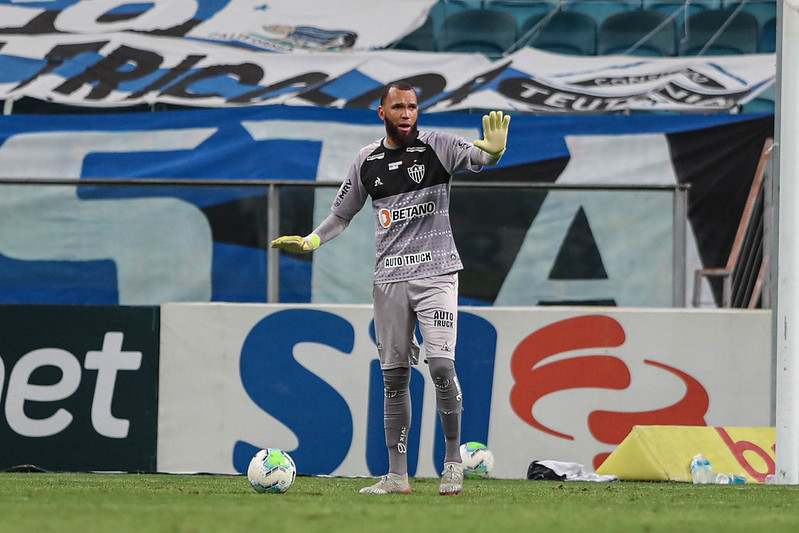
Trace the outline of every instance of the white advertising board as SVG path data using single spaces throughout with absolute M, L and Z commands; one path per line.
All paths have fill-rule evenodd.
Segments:
M 463 441 L 485 441 L 496 457 L 494 477 L 524 478 L 530 461 L 546 459 L 582 463 L 588 471 L 596 468 L 635 425 L 770 426 L 772 389 L 771 318 L 769 311 L 679 310 L 606 308 L 541 308 L 461 307 L 456 362 L 464 392 Z M 371 328 L 372 313 L 369 305 L 180 304 L 162 305 L 157 470 L 164 472 L 242 473 L 253 452 L 262 447 L 280 447 L 293 455 L 300 473 L 351 476 L 384 474 L 387 462 L 382 425 L 382 385 Z M 413 372 L 411 391 L 414 403 L 408 455 L 410 475 L 435 476 L 442 466 L 443 446 L 432 384 L 424 364 Z

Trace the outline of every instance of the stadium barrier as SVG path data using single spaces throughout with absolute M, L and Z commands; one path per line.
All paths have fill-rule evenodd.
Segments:
M 524 478 L 530 461 L 543 459 L 577 462 L 594 469 L 612 453 L 636 425 L 769 426 L 771 413 L 771 317 L 769 311 L 590 308 L 508 308 L 460 307 L 457 369 L 464 392 L 462 440 L 485 442 L 496 456 L 494 475 L 501 478 Z M 258 447 L 270 446 L 288 449 L 303 474 L 378 475 L 387 468 L 382 419 L 383 385 L 375 354 L 371 306 L 320 305 L 167 304 L 163 306 L 159 390 L 158 469 L 165 471 L 241 472 Z M 413 421 L 407 438 L 410 475 L 435 476 L 440 470 L 444 452 L 432 386 L 424 364 L 412 371 Z
M 159 307 L 91 306 L 0 306 L 0 440 L 0 470 L 27 464 L 53 471 L 131 471 L 241 473 L 258 447 L 278 447 L 290 452 L 302 474 L 354 476 L 383 474 L 387 467 L 382 418 L 382 379 L 374 347 L 371 305 L 172 303 Z M 682 426 L 761 427 L 770 425 L 772 409 L 771 315 L 770 311 L 559 307 L 460 307 L 457 371 L 465 394 L 462 440 L 485 442 L 496 456 L 494 477 L 523 479 L 533 460 L 573 461 L 594 469 L 612 470 L 620 448 L 632 448 L 626 440 L 635 426 Z M 433 477 L 440 471 L 444 449 L 432 385 L 424 363 L 412 371 L 413 421 L 408 435 L 410 475 Z M 700 443 L 687 449 L 718 461 L 715 451 Z M 732 443 L 758 440 L 729 431 Z M 689 457 L 671 461 L 683 470 Z M 749 459 L 759 474 L 769 470 Z M 717 469 L 733 470 L 720 462 Z

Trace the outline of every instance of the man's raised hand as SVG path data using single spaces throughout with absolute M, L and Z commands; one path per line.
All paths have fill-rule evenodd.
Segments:
M 474 145 L 493 156 L 498 157 L 502 155 L 506 148 L 510 119 L 510 115 L 504 115 L 502 111 L 491 111 L 489 114 L 482 117 L 483 133 L 483 139 L 474 141 Z

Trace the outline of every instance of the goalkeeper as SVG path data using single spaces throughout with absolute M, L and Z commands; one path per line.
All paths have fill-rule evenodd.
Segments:
M 471 142 L 448 132 L 417 131 L 418 105 L 417 96 L 412 86 L 403 81 L 387 85 L 382 94 L 377 114 L 385 122 L 386 136 L 360 150 L 335 198 L 330 215 L 308 236 L 285 236 L 272 241 L 271 246 L 295 253 L 308 253 L 340 234 L 370 196 L 374 212 L 376 255 L 373 296 L 376 343 L 384 381 L 384 427 L 389 456 L 389 472 L 375 484 L 360 490 L 365 494 L 411 493 L 407 472 L 407 439 L 411 416 L 409 385 L 412 365 L 418 364 L 419 346 L 413 334 L 417 321 L 424 341 L 425 357 L 435 387 L 436 404 L 445 438 L 446 448 L 439 494 L 457 494 L 462 490 L 463 476 L 460 452 L 462 395 L 454 364 L 457 327 L 458 273 L 463 267 L 454 242 L 449 219 L 450 185 L 453 173 L 460 170 L 480 171 L 483 166 L 496 165 L 506 148 L 510 117 L 496 110 L 483 117 L 483 139 Z

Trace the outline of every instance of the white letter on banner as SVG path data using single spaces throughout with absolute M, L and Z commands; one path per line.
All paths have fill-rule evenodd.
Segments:
M 133 18 L 112 22 L 98 22 L 99 18 L 116 8 L 134 3 L 126 0 L 99 0 L 87 1 L 78 1 L 61 11 L 53 24 L 57 30 L 67 33 L 93 34 L 135 30 L 140 31 L 161 30 L 182 24 L 192 19 L 198 11 L 198 4 L 196 0 L 147 0 L 154 5 L 144 12 Z
M 3 5 L 0 5 L 0 28 L 4 29 L 9 28 L 20 28 L 24 26 L 44 11 L 44 9 Z
M 550 191 L 531 226 L 495 301 L 495 305 L 533 305 L 541 301 L 574 301 L 594 299 L 611 299 L 621 306 L 671 306 L 673 201 L 670 191 L 565 191 Z M 676 180 L 665 136 L 660 134 L 640 135 L 570 136 L 566 139 L 570 154 L 570 160 L 556 184 L 591 184 L 602 185 L 635 184 L 674 185 Z M 575 215 L 581 207 L 585 213 L 607 274 L 607 279 L 549 279 L 549 274 L 556 260 Z M 688 229 L 686 259 L 689 273 L 701 267 L 694 234 Z
M 114 417 L 111 411 L 117 374 L 118 370 L 136 370 L 140 368 L 143 353 L 135 351 L 122 351 L 123 332 L 107 332 L 104 337 L 103 345 L 101 351 L 87 351 L 84 363 L 85 369 L 98 371 L 91 411 L 91 418 L 93 426 L 98 433 L 108 438 L 127 438 L 130 424 L 129 420 Z
M 151 198 L 104 200 L 80 200 L 73 186 L 3 186 L 0 196 L 0 253 L 21 260 L 62 260 L 79 261 L 113 259 L 117 270 L 119 305 L 157 305 L 166 301 L 209 301 L 211 296 L 212 235 L 207 219 L 197 207 L 182 200 L 171 198 Z M 216 132 L 216 127 L 172 130 L 137 131 L 68 131 L 19 134 L 8 139 L 0 148 L 0 167 L 5 177 L 80 177 L 84 158 L 91 153 L 165 151 L 193 149 Z M 29 157 L 31 153 L 48 154 L 48 157 Z
M 25 414 L 24 407 L 26 401 L 53 402 L 70 397 L 78 389 L 81 379 L 82 370 L 78 361 L 70 352 L 56 348 L 43 348 L 29 352 L 18 360 L 10 375 L 5 407 L 6 420 L 10 428 L 20 435 L 28 437 L 47 437 L 63 431 L 73 420 L 73 416 L 65 409 L 61 408 L 49 417 L 41 419 L 32 419 Z M 61 378 L 57 383 L 50 385 L 36 385 L 29 382 L 31 374 L 37 369 L 46 366 L 53 366 L 59 368 L 62 374 Z

